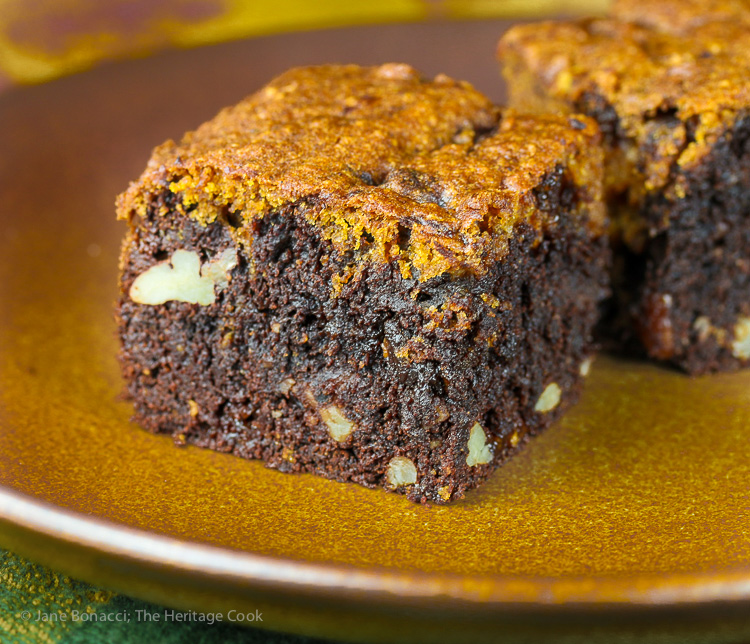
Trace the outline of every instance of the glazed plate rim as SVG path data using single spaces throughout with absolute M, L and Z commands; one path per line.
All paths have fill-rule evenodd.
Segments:
M 458 574 L 391 569 L 383 567 L 360 567 L 338 563 L 321 563 L 264 555 L 165 536 L 59 507 L 4 486 L 0 487 L 0 520 L 39 536 L 50 538 L 61 545 L 82 547 L 90 552 L 146 566 L 157 566 L 173 572 L 210 578 L 228 585 L 279 591 L 292 594 L 327 594 L 341 597 L 341 593 L 355 593 L 345 598 L 400 604 L 404 598 L 419 602 L 458 602 L 473 609 L 490 609 L 495 612 L 503 607 L 524 607 L 534 609 L 685 607 L 720 602 L 748 602 L 750 598 L 750 567 L 679 573 L 660 573 L 557 576 Z M 0 537 L 5 532 L 0 523 Z

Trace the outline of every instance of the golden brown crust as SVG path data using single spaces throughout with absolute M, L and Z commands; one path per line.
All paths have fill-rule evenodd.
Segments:
M 743 19 L 708 22 L 698 19 L 691 22 L 691 15 L 698 15 L 697 1 L 684 4 L 660 2 L 660 9 L 639 24 L 614 18 L 544 23 L 517 27 L 509 31 L 500 43 L 499 54 L 513 73 L 526 69 L 540 85 L 540 93 L 549 96 L 548 104 L 567 105 L 570 110 L 587 94 L 599 95 L 616 113 L 622 139 L 632 141 L 632 150 L 623 152 L 642 176 L 645 192 L 665 188 L 673 163 L 687 170 L 700 163 L 715 142 L 750 106 L 750 31 L 745 12 Z M 711 2 L 718 15 L 734 15 L 746 2 Z M 634 17 L 644 1 L 617 4 L 619 14 Z M 678 183 L 668 188 L 678 193 L 685 188 Z
M 750 0 L 671 0 L 655 2 L 651 0 L 614 0 L 610 9 L 610 15 L 618 19 L 650 27 L 662 32 L 684 35 L 708 23 L 720 21 L 734 21 L 748 23 L 750 19 Z
M 426 279 L 447 271 L 481 272 L 485 261 L 502 256 L 514 224 L 522 218 L 537 219 L 533 192 L 545 176 L 561 165 L 584 195 L 581 222 L 600 232 L 604 224 L 601 196 L 602 161 L 596 124 L 586 118 L 502 116 L 489 100 L 468 85 L 442 76 L 428 81 L 407 65 L 391 64 L 378 67 L 332 66 L 292 69 L 261 90 L 184 137 L 180 144 L 169 141 L 156 149 L 143 175 L 117 201 L 121 219 L 144 214 L 153 196 L 168 186 L 179 198 L 179 207 L 204 225 L 232 213 L 242 213 L 242 224 L 232 232 L 245 243 L 250 221 L 286 206 L 299 204 L 308 220 L 338 247 L 357 250 L 364 257 L 398 261 L 404 274 Z

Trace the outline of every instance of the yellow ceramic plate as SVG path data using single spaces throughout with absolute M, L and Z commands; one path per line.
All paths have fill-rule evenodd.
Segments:
M 721 642 L 750 632 L 750 458 L 750 373 L 691 379 L 667 369 L 603 357 L 596 362 L 580 405 L 461 502 L 441 507 L 415 506 L 400 496 L 306 476 L 288 476 L 230 456 L 173 445 L 168 438 L 150 435 L 129 422 L 130 405 L 121 400 L 113 318 L 119 241 L 125 228 L 114 221 L 113 199 L 142 169 L 153 145 L 195 126 L 291 65 L 319 62 L 409 62 L 431 74 L 442 71 L 468 79 L 497 99 L 502 95 L 493 57 L 494 43 L 507 23 L 484 22 L 376 27 L 265 38 L 116 65 L 31 88 L 7 90 L 0 101 L 0 544 L 90 581 L 177 607 L 207 610 L 263 610 L 265 626 L 348 638 L 456 641 L 526 637 L 535 642 L 552 633 L 610 641 L 614 634 L 661 633 L 687 640 L 708 635 Z

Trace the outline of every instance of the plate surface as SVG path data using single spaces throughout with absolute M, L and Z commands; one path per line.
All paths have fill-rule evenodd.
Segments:
M 750 458 L 750 372 L 693 379 L 655 366 L 601 356 L 596 362 L 580 404 L 464 500 L 444 507 L 415 506 L 400 496 L 302 475 L 285 475 L 227 455 L 174 446 L 169 438 L 150 435 L 129 422 L 130 406 L 122 400 L 113 315 L 119 242 L 125 226 L 114 221 L 113 197 L 141 172 L 153 145 L 182 134 L 292 65 L 328 62 L 409 62 L 431 75 L 441 72 L 469 80 L 496 100 L 503 96 L 493 48 L 507 21 L 383 26 L 281 36 L 182 52 L 107 67 L 37 87 L 8 90 L 0 100 L 0 544 L 93 582 L 177 607 L 211 610 L 262 606 L 269 628 L 363 639 L 419 639 L 543 637 L 552 633 L 579 636 L 585 623 L 587 640 L 639 632 L 730 640 L 750 632 Z

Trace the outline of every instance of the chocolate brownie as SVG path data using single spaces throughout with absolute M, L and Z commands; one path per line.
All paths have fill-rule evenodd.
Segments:
M 603 161 L 596 124 L 585 117 L 533 117 L 501 112 L 470 85 L 441 76 L 429 81 L 404 64 L 375 67 L 331 66 L 294 69 L 183 138 L 158 146 L 140 179 L 118 198 L 118 215 L 130 224 L 121 257 L 121 295 L 118 312 L 122 367 L 138 422 L 151 431 L 171 434 L 176 440 L 255 459 L 286 472 L 311 472 L 337 480 L 396 490 L 417 501 L 448 502 L 481 482 L 530 435 L 544 428 L 575 400 L 592 355 L 591 335 L 600 301 L 607 295 L 608 250 L 602 192 Z
M 750 82 L 750 12 L 747 2 L 727 0 L 649 3 L 644 0 L 618 0 L 608 18 L 543 23 L 512 28 L 501 40 L 499 51 L 509 85 L 511 106 L 532 110 L 582 112 L 598 120 L 607 148 L 605 185 L 611 212 L 616 271 L 612 280 L 619 306 L 610 321 L 614 333 L 629 347 L 633 340 L 652 358 L 667 361 L 693 374 L 733 369 L 750 365 Z

